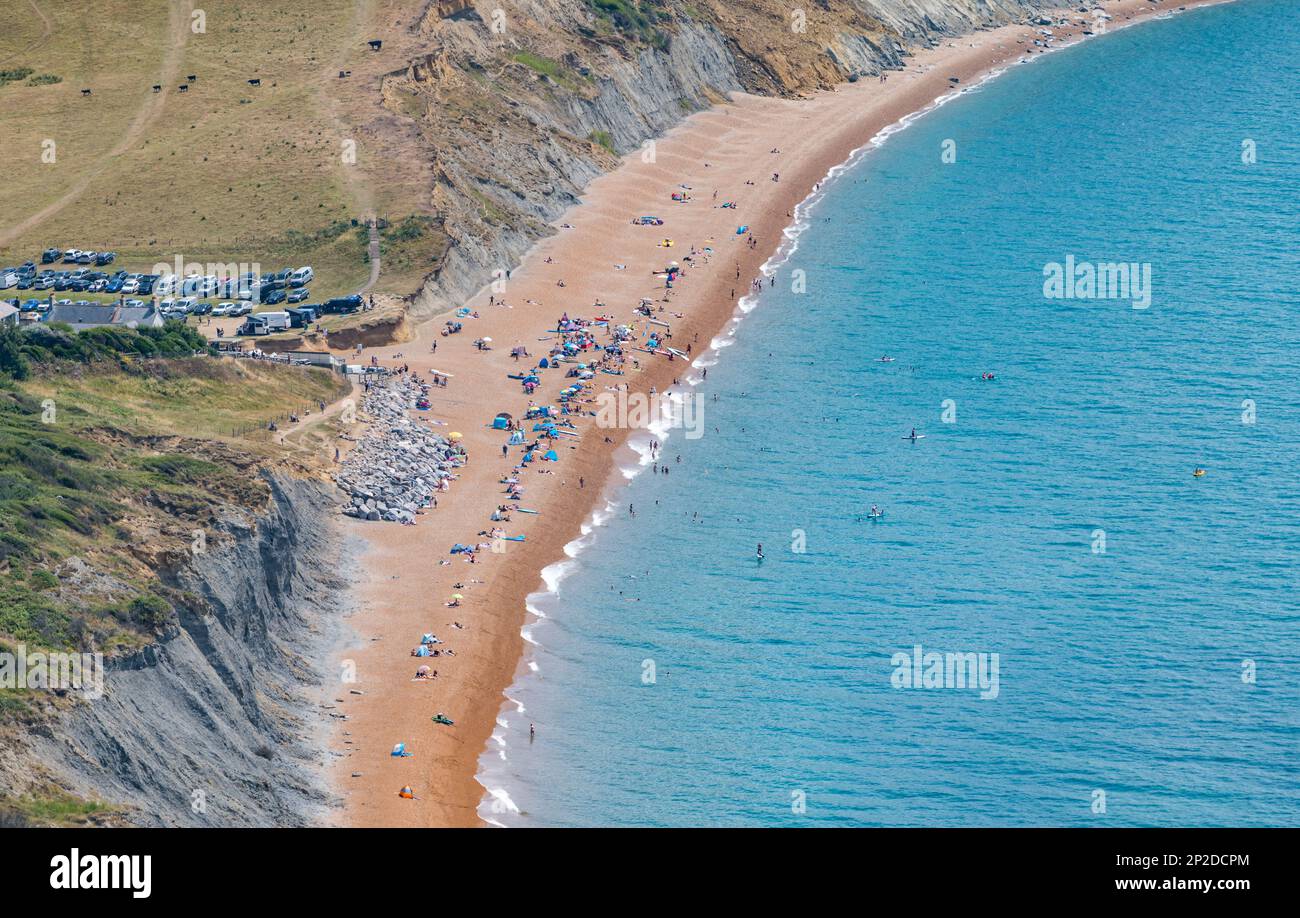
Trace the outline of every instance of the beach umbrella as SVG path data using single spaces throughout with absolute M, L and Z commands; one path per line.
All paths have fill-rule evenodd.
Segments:
M 463 439 L 463 434 L 459 432 L 451 432 L 449 435 L 449 439 L 456 441 Z
M 459 593 L 455 593 L 452 598 L 457 600 L 464 599 L 463 595 Z
M 493 339 L 490 337 L 483 337 L 481 340 L 486 343 L 491 343 Z

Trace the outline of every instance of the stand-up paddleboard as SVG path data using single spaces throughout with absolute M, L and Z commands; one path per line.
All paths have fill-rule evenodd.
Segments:
M 923 434 L 919 434 L 915 436 L 904 436 L 900 438 L 903 440 L 909 440 L 913 442 L 917 440 L 923 439 L 927 436 Z

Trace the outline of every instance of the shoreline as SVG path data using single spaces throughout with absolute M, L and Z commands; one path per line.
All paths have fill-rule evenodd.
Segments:
M 527 399 L 505 375 L 521 368 L 507 357 L 516 343 L 544 352 L 541 339 L 561 312 L 587 317 L 600 313 L 628 323 L 636 299 L 663 294 L 649 272 L 696 246 L 713 247 L 708 264 L 690 267 L 667 304 L 676 347 L 702 345 L 685 363 L 652 357 L 637 374 L 592 380 L 591 394 L 616 381 L 636 392 L 665 391 L 702 361 L 717 361 L 717 342 L 733 335 L 750 295 L 736 287 L 786 261 L 797 249 L 800 224 L 827 184 L 902 127 L 1024 59 L 1040 26 L 1013 25 L 949 38 L 934 48 L 914 51 L 904 71 L 890 71 L 888 82 L 861 81 L 794 101 L 740 95 L 692 116 L 656 141 L 656 162 L 646 163 L 634 152 L 613 172 L 597 178 L 558 223 L 560 232 L 537 243 L 511 274 L 499 306 L 486 288 L 467 301 L 483 318 L 467 320 L 460 336 L 438 336 L 445 315 L 423 321 L 414 341 L 370 351 L 386 363 L 452 374 L 448 389 L 434 389 L 429 415 L 464 433 L 471 460 L 437 508 L 422 515 L 416 528 L 345 522 L 345 531 L 368 541 L 356 563 L 369 575 L 359 586 L 360 611 L 349 620 L 361 644 L 341 656 L 356 661 L 360 696 L 346 696 L 348 717 L 329 747 L 344 754 L 333 770 L 333 790 L 346 801 L 340 820 L 350 825 L 477 826 L 488 789 L 479 781 L 480 763 L 513 685 L 530 671 L 524 633 L 537 616 L 527 607 L 555 587 L 541 573 L 563 563 L 565 576 L 575 567 L 567 549 L 588 536 L 626 479 L 621 467 L 639 458 L 628 442 L 637 431 L 598 430 L 588 417 L 577 420 L 583 446 L 565 453 L 545 477 L 524 472 L 528 504 L 542 513 L 507 526 L 530 540 L 470 566 L 446 553 L 452 542 L 472 542 L 502 498 L 497 481 L 510 464 L 499 457 L 501 433 L 483 429 L 499 409 L 519 414 Z M 424 631 L 434 631 L 458 656 L 440 661 L 438 681 L 412 685 L 409 651 Z M 1204 3 L 1120 1 L 1106 4 L 1113 30 Z M 1055 28 L 1054 51 L 1079 43 L 1082 28 Z M 670 203 L 667 195 L 686 183 L 698 197 L 688 204 Z M 663 227 L 632 227 L 629 220 L 643 213 L 664 217 Z M 730 215 L 707 200 L 712 189 L 739 206 Z M 462 581 L 465 603 L 454 611 L 441 605 Z M 553 371 L 535 397 L 545 405 L 558 387 Z M 416 757 L 396 760 L 387 754 L 396 742 L 406 742 Z M 493 337 L 495 351 L 477 352 L 469 343 L 483 334 Z M 746 248 L 733 230 L 747 221 L 756 245 Z M 445 711 L 457 725 L 432 728 L 431 712 Z M 678 252 L 662 252 L 654 241 L 673 237 Z M 417 800 L 398 799 L 399 786 L 413 786 Z M 626 270 L 609 271 L 614 252 Z M 1062 9 L 1053 16 L 1083 17 Z

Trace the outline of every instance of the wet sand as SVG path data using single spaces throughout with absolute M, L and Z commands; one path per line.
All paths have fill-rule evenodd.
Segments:
M 1002 65 L 1040 52 L 1032 43 L 1040 27 L 1012 26 L 957 38 L 912 56 L 882 83 L 871 77 L 798 101 L 743 96 L 693 116 L 656 142 L 652 163 L 633 152 L 619 169 L 592 182 L 583 198 L 512 272 L 503 292 L 486 289 L 465 304 L 479 311 L 458 335 L 440 336 L 445 315 L 421 324 L 416 341 L 368 351 L 389 367 L 404 364 L 425 377 L 431 369 L 451 375 L 448 387 L 431 391 L 432 410 L 415 414 L 448 423 L 440 432 L 461 431 L 471 460 L 435 508 L 422 513 L 415 527 L 347 520 L 344 527 L 369 545 L 360 557 L 359 612 L 350 622 L 361 640 L 341 657 L 354 662 L 358 679 L 335 692 L 337 711 L 347 714 L 333 736 L 333 789 L 345 800 L 339 823 L 362 826 L 476 826 L 483 789 L 475 779 L 479 760 L 522 658 L 526 595 L 541 588 L 540 569 L 564 557 L 563 547 L 622 481 L 615 462 L 636 460 L 624 441 L 630 431 L 598 429 L 590 416 L 575 420 L 582 439 L 560 438 L 558 463 L 535 463 L 520 475 L 525 491 L 521 505 L 541 511 L 501 524 L 509 535 L 526 535 L 502 554 L 481 551 L 475 564 L 448 553 L 451 544 L 484 542 L 491 512 L 507 499 L 499 483 L 519 457 L 501 458 L 505 434 L 488 427 L 499 410 L 521 418 L 530 399 L 508 374 L 525 371 L 559 339 L 551 331 L 562 313 L 587 319 L 603 313 L 630 325 L 641 297 L 652 298 L 672 327 L 671 346 L 702 355 L 781 242 L 795 208 L 834 167 L 888 126 Z M 688 362 L 631 351 L 643 369 L 621 377 L 597 374 L 589 393 L 626 381 L 633 392 L 663 391 L 689 374 Z M 657 269 L 690 253 L 692 247 L 714 249 L 709 264 L 687 269 L 667 303 Z M 1112 31 L 1139 18 L 1197 3 L 1107 2 Z M 433 631 L 456 655 L 425 660 L 409 656 L 425 631 Z M 555 404 L 567 366 L 543 372 L 536 403 Z M 1092 28 L 1090 15 L 1070 13 L 1085 25 L 1055 31 L 1058 45 Z M 438 671 L 436 681 L 411 681 L 421 662 Z M 644 214 L 662 217 L 664 226 L 635 226 L 630 220 Z M 692 188 L 689 204 L 669 200 L 684 184 Z M 510 349 L 526 346 L 534 360 L 512 361 Z M 399 760 L 388 755 L 398 741 L 415 755 Z M 437 711 L 456 721 L 450 728 L 430 722 Z M 466 596 L 459 609 L 444 605 L 455 591 Z M 491 336 L 492 350 L 477 351 L 472 341 Z M 397 797 L 404 784 L 414 788 L 415 801 Z M 756 246 L 735 231 L 747 223 Z

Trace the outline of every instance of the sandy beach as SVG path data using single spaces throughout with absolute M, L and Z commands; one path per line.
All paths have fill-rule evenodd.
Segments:
M 563 558 L 563 547 L 619 483 L 619 451 L 631 463 L 626 430 L 599 429 L 591 416 L 574 418 L 580 437 L 557 441 L 558 462 L 537 462 L 518 474 L 525 493 L 522 504 L 539 512 L 501 523 L 510 536 L 525 535 L 502 553 L 480 552 L 475 564 L 448 553 L 452 544 L 483 542 L 493 509 L 507 501 L 501 479 L 511 474 L 519 452 L 501 456 L 506 434 L 489 426 L 498 411 L 522 417 L 529 403 L 555 404 L 567 368 L 546 370 L 532 397 L 507 375 L 525 371 L 554 344 L 557 318 L 607 316 L 645 331 L 645 319 L 633 312 L 643 297 L 652 300 L 656 318 L 672 323 L 671 346 L 699 356 L 726 323 L 781 241 L 796 207 L 838 165 L 887 127 L 1001 67 L 1040 53 L 1038 27 L 1012 26 L 956 38 L 910 57 L 905 71 L 889 73 L 884 83 L 870 77 L 799 101 L 742 96 L 691 117 L 654 144 L 653 158 L 631 153 L 619 169 L 592 182 L 580 203 L 557 222 L 557 233 L 537 244 L 500 289 L 484 289 L 467 303 L 479 318 L 465 317 L 460 334 L 440 336 L 447 314 L 421 324 L 415 341 L 362 353 L 426 377 L 432 370 L 449 377 L 447 387 L 431 391 L 432 410 L 416 413 L 443 432 L 462 431 L 470 459 L 448 492 L 412 526 L 345 520 L 346 534 L 369 545 L 356 561 L 366 577 L 358 585 L 359 612 L 349 621 L 359 640 L 336 663 L 355 662 L 357 682 L 338 686 L 331 701 L 348 719 L 339 721 L 329 749 L 340 756 L 332 772 L 333 790 L 345 801 L 340 823 L 358 826 L 478 826 L 483 789 L 475 779 L 479 760 L 522 658 L 526 595 L 541 588 L 541 568 Z M 633 392 L 664 391 L 689 374 L 688 362 L 631 350 L 641 367 L 622 376 L 596 374 L 588 395 L 625 382 Z M 1199 3 L 1106 2 L 1110 31 L 1153 15 Z M 688 266 L 666 302 L 661 268 L 693 252 L 712 251 Z M 409 653 L 429 630 L 455 655 L 417 661 Z M 1053 28 L 1056 48 L 1094 28 L 1091 15 L 1072 12 L 1073 29 Z M 417 664 L 431 663 L 438 678 L 415 682 Z M 661 217 L 663 226 L 633 225 L 641 214 Z M 403 741 L 414 756 L 393 759 L 388 752 Z M 514 361 L 510 349 L 523 345 L 533 359 Z M 455 726 L 432 724 L 435 712 L 445 712 Z M 454 592 L 466 597 L 457 609 L 445 605 Z M 416 800 L 397 796 L 404 784 L 413 787 Z M 478 350 L 473 341 L 490 336 L 491 350 Z M 670 200 L 689 187 L 689 202 Z

